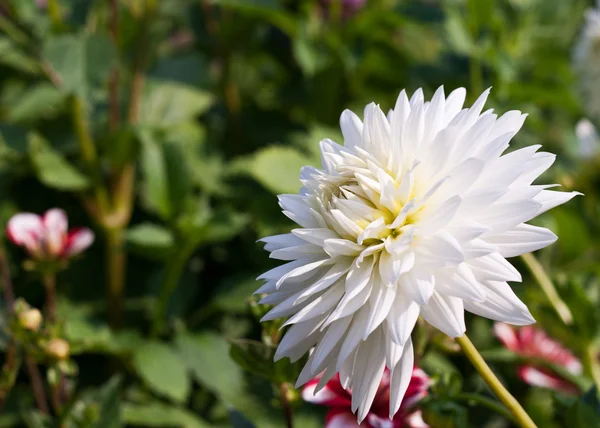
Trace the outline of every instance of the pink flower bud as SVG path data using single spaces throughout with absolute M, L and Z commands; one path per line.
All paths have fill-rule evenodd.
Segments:
M 70 349 L 69 343 L 65 339 L 56 338 L 50 340 L 46 346 L 46 352 L 49 357 L 59 360 L 64 360 L 69 357 Z
M 24 328 L 33 332 L 37 332 L 41 325 L 43 318 L 41 313 L 38 309 L 32 308 L 18 313 L 17 317 L 20 325 Z

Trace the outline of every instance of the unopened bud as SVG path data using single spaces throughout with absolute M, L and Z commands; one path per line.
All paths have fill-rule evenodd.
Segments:
M 43 318 L 41 313 L 37 308 L 32 308 L 18 313 L 18 319 L 20 326 L 26 329 L 34 332 L 38 331 L 41 325 Z
M 63 339 L 56 338 L 51 340 L 50 340 L 46 346 L 46 353 L 51 357 L 60 360 L 64 360 L 69 357 L 70 347 L 68 342 Z

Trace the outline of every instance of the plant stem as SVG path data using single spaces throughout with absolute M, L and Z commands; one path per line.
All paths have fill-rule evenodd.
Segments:
M 2 367 L 1 371 L 3 378 L 7 379 L 6 384 L 4 384 L 0 390 L 0 413 L 1 413 L 8 395 L 14 384 L 18 373 L 17 354 L 16 344 L 13 338 L 11 339 L 6 353 L 5 361 Z
M 54 274 L 47 274 L 43 276 L 43 281 L 46 293 L 46 317 L 50 323 L 55 323 L 57 319 L 56 300 L 56 278 Z
M 552 281 L 542 265 L 535 257 L 532 253 L 522 254 L 521 258 L 524 262 L 540 286 L 552 306 L 558 315 L 565 324 L 568 325 L 572 324 L 573 318 L 570 309 L 560 297 Z
M 16 43 L 23 46 L 27 46 L 29 42 L 29 36 L 24 32 L 7 17 L 0 13 L 0 29 L 4 33 Z
M 86 116 L 85 105 L 79 96 L 74 96 L 72 100 L 72 109 L 73 121 L 79 144 L 81 156 L 86 166 L 94 181 L 94 189 L 95 203 L 86 205 L 87 209 L 94 208 L 90 213 L 96 222 L 103 224 L 103 217 L 107 211 L 109 204 L 108 194 L 102 182 L 101 176 L 98 164 L 98 157 L 95 145 L 89 128 L 89 124 Z
M 48 414 L 49 410 L 45 394 L 44 386 L 38 369 L 34 361 L 30 355 L 25 355 L 25 358 L 27 370 L 32 382 L 32 387 L 37 406 L 41 412 Z M 8 314 L 12 317 L 14 314 L 14 306 L 15 298 L 6 255 L 3 248 L 0 248 L 0 267 L 2 279 L 2 285 Z
M 467 357 L 494 393 L 512 414 L 519 425 L 524 428 L 538 428 L 520 404 L 509 392 L 502 384 L 490 368 L 483 359 L 475 347 L 466 335 L 455 339 L 460 346 L 463 352 Z
M 290 404 L 288 398 L 288 384 L 284 382 L 285 383 L 281 383 L 280 388 L 281 400 L 284 412 L 285 419 L 287 428 L 293 428 L 293 412 Z
M 122 228 L 111 228 L 106 230 L 106 256 L 107 292 L 107 306 L 109 325 L 114 329 L 118 329 L 122 326 L 123 310 L 124 288 L 126 269 L 126 255 L 124 245 L 124 234 Z
M 598 343 L 591 343 L 587 348 L 585 352 L 584 359 L 584 364 L 591 375 L 599 395 L 600 393 L 600 347 Z
M 56 0 L 48 0 L 47 2 L 47 6 L 48 14 L 52 23 L 54 27 L 56 27 L 61 24 L 62 20 L 59 2 Z
M 2 281 L 2 286 L 4 294 L 7 312 L 12 316 L 14 311 L 14 307 L 15 297 L 9 270 L 8 263 L 4 249 L 0 247 L 0 266 Z
M 109 80 L 109 127 L 111 131 L 115 131 L 118 128 L 120 119 L 119 102 L 119 69 L 118 64 L 115 65 Z M 112 40 L 116 50 L 118 50 L 119 40 L 119 0 L 109 0 L 110 4 L 110 32 Z
M 154 317 L 154 321 L 151 333 L 152 337 L 158 336 L 163 330 L 167 310 L 170 299 L 177 286 L 186 263 L 194 249 L 194 246 L 184 246 L 182 249 L 175 253 L 167 265 L 162 283 L 161 290 Z
M 42 413 L 49 414 L 49 408 L 47 402 L 46 395 L 41 375 L 38 368 L 33 359 L 30 355 L 25 355 L 25 360 L 27 369 L 32 383 L 32 387 L 37 407 Z

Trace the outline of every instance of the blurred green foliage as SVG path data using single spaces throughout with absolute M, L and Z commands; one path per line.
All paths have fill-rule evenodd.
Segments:
M 514 140 L 515 147 L 536 143 L 560 156 L 548 180 L 587 194 L 538 220 L 558 233 L 560 242 L 538 255 L 575 317 L 574 324 L 565 327 L 519 260 L 515 261 L 525 280 L 515 286 L 545 330 L 585 360 L 600 340 L 599 223 L 600 158 L 579 158 L 574 125 L 582 116 L 570 56 L 590 0 L 372 0 L 353 14 L 343 13 L 343 3 L 291 0 L 50 0 L 5 0 L 0 6 L 0 216 L 4 223 L 16 211 L 42 212 L 53 205 L 66 208 L 72 224 L 92 226 L 98 238 L 95 245 L 58 277 L 59 312 L 79 370 L 74 396 L 61 416 L 65 427 L 143 427 L 283 427 L 279 390 L 269 383 L 293 382 L 298 365 L 271 362 L 273 344 L 260 343 L 261 331 L 255 317 L 262 308 L 247 301 L 259 284 L 254 278 L 273 265 L 255 241 L 262 236 L 286 232 L 292 225 L 278 210 L 276 194 L 297 192 L 300 166 L 319 164 L 318 141 L 325 137 L 341 142 L 337 119 L 346 107 L 359 112 L 372 100 L 390 109 L 402 87 L 412 91 L 421 86 L 429 96 L 442 83 L 448 91 L 464 85 L 472 102 L 486 87 L 493 86 L 489 105 L 501 113 L 514 108 L 530 114 L 525 127 Z M 489 411 L 498 403 L 466 362 L 431 334 L 421 349 L 421 364 L 437 382 L 424 406 L 426 420 L 434 427 L 510 427 L 504 413 Z M 499 359 L 492 363 L 541 427 L 600 427 L 594 392 L 580 400 L 525 386 L 516 376 L 515 360 Z M 122 329 L 111 329 L 106 321 L 104 251 L 114 229 L 123 230 L 127 262 Z M 26 375 L 21 375 L 0 416 L 0 426 L 54 426 L 34 409 Z M 117 178 L 131 165 L 137 165 L 129 214 L 119 224 L 97 213 L 95 188 L 114 192 L 115 219 L 121 212 Z M 7 245 L 16 293 L 38 307 L 43 306 L 43 290 L 36 276 L 20 267 L 24 252 Z M 501 345 L 491 336 L 491 322 L 469 318 L 472 341 L 493 353 Z M 295 401 L 295 424 L 303 428 L 323 426 L 323 411 Z M 112 28 L 111 4 L 117 5 L 119 20 Z M 591 385 L 588 371 L 581 384 Z

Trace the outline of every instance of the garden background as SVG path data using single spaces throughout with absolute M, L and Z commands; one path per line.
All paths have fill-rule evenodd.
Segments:
M 527 386 L 516 374 L 522 358 L 505 350 L 492 333 L 492 321 L 474 317 L 467 319 L 471 339 L 540 427 L 600 427 L 592 374 L 599 367 L 600 313 L 599 249 L 600 203 L 600 144 L 576 137 L 576 123 L 585 117 L 596 123 L 588 98 L 593 98 L 593 88 L 581 93 L 581 82 L 572 61 L 590 1 L 584 0 L 214 0 L 2 0 L 0 12 L 0 225 L 18 212 L 42 213 L 53 206 L 65 209 L 71 225 L 92 227 L 96 242 L 57 274 L 59 332 L 70 343 L 69 369 L 75 392 L 60 413 L 63 427 L 103 427 L 278 427 L 285 426 L 281 392 L 292 405 L 295 427 L 323 427 L 325 410 L 303 402 L 293 385 L 298 365 L 270 362 L 278 326 L 260 327 L 258 319 L 266 310 L 251 299 L 258 275 L 275 265 L 257 239 L 291 230 L 292 224 L 279 210 L 276 194 L 297 192 L 301 165 L 319 165 L 318 142 L 325 137 L 341 142 L 339 115 L 347 107 L 359 113 L 371 100 L 391 109 L 400 90 L 423 88 L 427 99 L 442 84 L 447 93 L 460 86 L 468 88 L 468 106 L 485 88 L 493 87 L 488 105 L 500 113 L 515 109 L 530 114 L 523 129 L 513 140 L 513 147 L 538 144 L 559 157 L 545 181 L 586 194 L 536 220 L 559 235 L 558 243 L 535 254 L 539 263 L 518 259 L 512 260 L 525 278 L 513 286 L 546 332 L 572 350 L 584 362 L 584 374 L 573 380 L 584 398 Z M 510 421 L 492 409 L 496 400 L 450 339 L 431 330 L 422 329 L 417 361 L 435 382 L 422 406 L 425 420 L 433 427 L 509 427 Z M 60 426 L 36 410 L 28 374 L 21 369 L 15 379 L 3 376 L 0 388 L 9 390 L 0 417 L 0 426 Z M 7 258 L 15 294 L 41 310 L 45 293 L 38 273 L 24 262 L 28 254 L 2 237 L 1 252 Z M 565 323 L 538 284 L 551 281 L 573 316 Z M 2 352 L 10 347 L 11 322 L 4 300 Z M 51 363 L 39 362 L 43 376 Z

